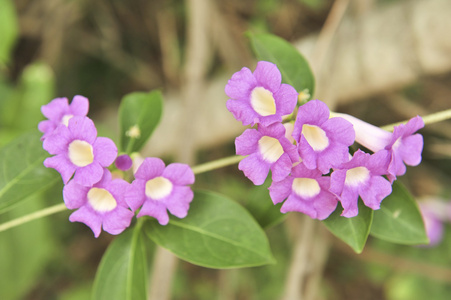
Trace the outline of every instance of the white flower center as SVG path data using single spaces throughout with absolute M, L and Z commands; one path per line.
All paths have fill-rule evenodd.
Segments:
M 65 125 L 67 127 L 68 127 L 68 123 L 71 118 L 74 116 L 70 114 L 66 115 L 64 115 L 61 120 L 61 123 Z
M 257 87 L 252 90 L 251 95 L 251 106 L 256 112 L 262 116 L 267 116 L 272 115 L 276 113 L 276 107 L 275 100 L 273 96 L 272 92 L 262 87 Z
M 154 200 L 159 200 L 169 195 L 171 192 L 173 188 L 173 184 L 167 179 L 163 177 L 159 176 L 149 180 L 146 183 L 145 192 L 146 196 L 153 199 Z
M 323 130 L 317 126 L 304 124 L 302 128 L 302 133 L 309 144 L 313 149 L 315 151 L 321 151 L 325 149 L 329 144 L 329 140 L 324 130 Z
M 365 167 L 356 167 L 346 171 L 345 185 L 356 186 L 368 180 L 370 173 L 370 171 Z
M 87 195 L 88 201 L 90 205 L 91 205 L 93 209 L 99 212 L 107 212 L 111 211 L 117 207 L 117 203 L 115 199 L 110 192 L 105 189 L 101 188 L 97 188 L 93 187 L 89 191 Z
M 284 152 L 283 148 L 278 139 L 271 137 L 267 136 L 263 136 L 258 142 L 260 152 L 264 160 L 271 163 L 276 162 L 281 156 Z
M 303 198 L 310 198 L 315 196 L 319 194 L 321 189 L 318 183 L 315 179 L 309 178 L 295 178 L 293 181 L 292 186 L 292 190 L 299 196 Z
M 85 141 L 79 140 L 74 140 L 69 144 L 68 151 L 68 155 L 71 162 L 75 165 L 79 167 L 83 167 L 88 165 L 92 163 L 94 159 L 93 149 L 91 145 Z
M 392 149 L 395 150 L 401 146 L 402 142 L 401 143 L 401 138 L 402 137 L 398 138 L 392 146 Z

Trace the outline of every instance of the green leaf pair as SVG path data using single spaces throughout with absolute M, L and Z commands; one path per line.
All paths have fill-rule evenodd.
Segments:
M 338 208 L 330 217 L 323 221 L 326 226 L 332 233 L 350 246 L 355 252 L 360 253 L 362 252 L 369 235 L 388 241 L 401 244 L 411 245 L 428 243 L 428 239 L 425 230 L 421 214 L 415 200 L 401 183 L 397 182 L 393 182 L 393 190 L 391 194 L 382 201 L 380 210 L 373 210 L 363 205 L 363 202 L 359 200 L 359 213 L 356 217 L 350 218 L 341 217 L 341 207 Z
M 234 268 L 256 266 L 267 264 L 274 262 L 266 235 L 259 225 L 245 209 L 235 202 L 219 194 L 203 191 L 196 191 L 187 217 L 183 219 L 171 218 L 168 225 L 163 226 L 153 219 L 146 219 L 141 228 L 140 220 L 135 228 L 119 236 L 110 246 L 103 258 L 98 270 L 94 286 L 93 299 L 146 299 L 147 290 L 145 278 L 147 278 L 147 265 L 145 257 L 145 243 L 143 239 L 145 235 L 157 244 L 169 250 L 182 259 L 197 265 L 212 268 Z

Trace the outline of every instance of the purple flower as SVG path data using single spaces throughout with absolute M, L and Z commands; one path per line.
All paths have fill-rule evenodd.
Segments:
M 389 151 L 390 157 L 390 162 L 388 168 L 388 177 L 391 181 L 395 180 L 397 176 L 405 174 L 406 170 L 404 163 L 410 166 L 417 166 L 421 161 L 421 155 L 423 147 L 423 138 L 421 134 L 413 134 L 418 130 L 424 127 L 424 123 L 421 117 L 417 116 L 409 120 L 407 124 L 403 124 L 394 127 L 394 130 L 389 143 L 384 148 Z
M 279 182 L 273 182 L 269 189 L 270 196 L 275 205 L 287 199 L 281 207 L 281 212 L 284 213 L 291 211 L 297 211 L 308 215 L 312 218 L 322 220 L 328 217 L 336 208 L 338 201 L 335 195 L 329 191 L 330 177 L 323 176 L 319 170 L 310 170 L 300 163 L 293 168 L 290 176 Z
M 365 153 L 358 149 L 350 161 L 342 164 L 339 168 L 334 169 L 331 175 L 330 191 L 337 195 L 343 207 L 342 216 L 349 217 L 355 217 L 358 213 L 358 198 L 361 197 L 365 205 L 373 209 L 379 209 L 381 201 L 393 191 L 390 182 L 382 177 L 386 169 L 386 152 L 378 152 L 372 155 Z
M 81 117 L 75 116 L 70 119 L 68 126 L 59 126 L 54 133 L 46 138 L 43 143 L 43 148 L 54 156 L 48 158 L 44 161 L 44 165 L 49 168 L 54 168 L 60 173 L 65 184 L 68 182 L 74 173 L 74 181 L 79 184 L 86 186 L 90 186 L 100 181 L 104 172 L 104 168 L 113 163 L 117 155 L 117 148 L 113 141 L 104 137 L 97 137 L 97 130 L 92 120 L 87 117 Z
M 243 125 L 255 124 L 259 123 L 265 126 L 282 121 L 282 116 L 287 115 L 292 113 L 297 103 L 297 92 L 293 87 L 287 84 L 281 84 L 281 74 L 276 65 L 272 63 L 264 61 L 259 61 L 253 74 L 248 68 L 243 68 L 232 76 L 225 88 L 225 92 L 230 99 L 226 103 L 227 109 L 233 114 L 235 118 L 243 123 Z
M 125 171 L 129 170 L 132 166 L 133 162 L 129 155 L 125 154 L 118 156 L 115 161 L 115 166 L 120 170 Z
M 418 130 L 424 127 L 424 123 L 421 117 L 417 116 L 409 120 L 406 124 L 402 124 L 394 127 L 393 133 L 389 132 L 349 115 L 343 114 L 335 114 L 344 118 L 353 124 L 356 134 L 356 141 L 370 150 L 374 152 L 385 150 L 389 152 L 387 158 L 389 161 L 387 172 L 388 177 L 391 182 L 395 180 L 397 176 L 405 174 L 406 168 L 405 164 L 412 166 L 418 165 L 421 161 L 421 155 L 423 147 L 423 138 L 421 134 L 413 134 Z
M 49 136 L 58 126 L 62 124 L 68 126 L 69 119 L 75 116 L 79 116 L 83 117 L 87 115 L 89 108 L 89 103 L 88 99 L 82 96 L 76 95 L 69 106 L 67 98 L 58 98 L 54 99 L 49 103 L 41 107 L 41 111 L 48 120 L 41 121 L 38 125 L 38 129 L 43 133 L 42 140 Z
M 438 245 L 441 241 L 443 237 L 444 225 L 445 222 L 448 223 L 451 221 L 451 202 L 438 199 L 426 199 L 428 200 L 418 201 L 419 206 L 423 219 L 427 235 L 430 241 L 428 246 L 434 246 Z
M 280 122 L 266 127 L 260 125 L 258 129 L 246 129 L 241 136 L 237 137 L 235 141 L 236 151 L 237 155 L 250 155 L 239 162 L 238 168 L 244 172 L 245 176 L 249 178 L 255 185 L 259 185 L 263 184 L 270 169 L 272 172 L 272 179 L 275 181 L 280 181 L 287 177 L 291 170 L 293 163 L 298 161 L 299 157 L 297 153 L 296 148 L 285 136 L 285 128 Z
M 194 183 L 195 179 L 194 175 L 190 167 L 185 164 L 175 163 L 171 164 L 166 167 L 163 161 L 158 158 L 146 158 L 135 174 L 135 179 L 126 191 L 125 200 L 132 210 L 135 211 L 142 206 L 138 216 L 139 217 L 146 215 L 156 218 L 161 225 L 165 225 L 169 222 L 168 209 L 171 214 L 181 218 L 186 217 L 189 207 L 189 205 L 193 198 L 193 193 L 190 187 L 186 186 Z
M 112 180 L 111 173 L 105 169 L 102 179 L 91 187 L 83 186 L 72 180 L 63 188 L 63 198 L 68 209 L 78 209 L 70 215 L 69 220 L 72 222 L 82 222 L 91 228 L 94 233 L 95 237 L 98 237 L 101 231 L 101 226 L 105 231 L 115 235 L 120 233 L 129 226 L 134 215 L 124 200 L 124 195 L 126 188 L 130 185 L 125 180 L 119 179 Z
M 313 100 L 301 106 L 298 112 L 293 131 L 293 136 L 298 144 L 298 150 L 301 158 L 306 167 L 310 169 L 314 169 L 318 168 L 323 174 L 329 173 L 331 167 L 337 166 L 349 160 L 349 146 L 354 143 L 355 134 L 351 123 L 342 118 L 333 118 L 329 119 L 329 110 L 326 104 L 318 100 Z

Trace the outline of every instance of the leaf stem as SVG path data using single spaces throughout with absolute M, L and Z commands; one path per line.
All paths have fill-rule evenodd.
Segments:
M 447 109 L 449 110 L 446 110 L 427 115 L 423 117 L 422 118 L 426 126 L 427 125 L 432 124 L 451 119 L 451 109 Z M 395 123 L 384 126 L 380 128 L 388 131 L 393 131 L 393 128 L 401 124 L 404 124 L 408 121 L 405 121 L 401 122 Z
M 235 164 L 242 160 L 245 157 L 241 156 L 234 155 L 234 156 L 227 157 L 213 161 L 202 164 L 192 167 L 194 174 L 199 174 L 217 169 L 231 165 Z
M 42 218 L 56 213 L 61 212 L 67 209 L 64 203 L 61 203 L 35 212 L 7 222 L 0 224 L 0 232 L 4 231 L 40 218 Z M 198 174 L 214 170 L 220 168 L 235 164 L 244 158 L 243 156 L 231 156 L 220 159 L 202 164 L 192 167 L 194 174 Z
M 35 212 L 9 221 L 2 224 L 0 224 L 0 232 L 5 231 L 9 229 L 29 222 L 47 216 L 63 211 L 67 209 L 64 203 L 61 203 Z

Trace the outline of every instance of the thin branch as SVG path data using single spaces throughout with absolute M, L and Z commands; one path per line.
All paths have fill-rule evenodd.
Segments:
M 14 227 L 27 223 L 31 221 L 51 215 L 59 212 L 67 210 L 67 209 L 64 203 L 61 203 L 35 212 L 24 216 L 22 217 L 11 220 L 11 221 L 0 224 L 0 232 L 5 231 Z
M 427 125 L 432 124 L 451 119 L 451 109 L 446 110 L 442 111 L 439 112 L 424 116 L 422 118 L 426 126 Z M 393 131 L 393 128 L 398 125 L 407 123 L 408 121 L 409 120 L 405 121 L 404 121 L 383 126 L 381 128 L 388 131 Z
M 235 164 L 242 160 L 245 157 L 241 156 L 229 156 L 231 157 L 227 157 L 195 166 L 192 169 L 194 173 L 195 174 L 199 174 L 217 169 L 231 165 Z

